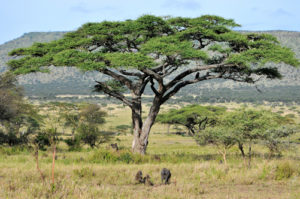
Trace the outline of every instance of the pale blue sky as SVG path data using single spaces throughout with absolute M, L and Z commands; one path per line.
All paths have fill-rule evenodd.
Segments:
M 18 37 L 28 32 L 39 31 L 66 31 L 75 30 L 83 24 L 87 22 L 99 22 L 105 20 L 117 20 L 134 19 L 144 14 L 152 14 L 162 16 L 170 15 L 175 16 L 196 17 L 205 14 L 212 14 L 221 16 L 227 18 L 232 18 L 238 23 L 242 25 L 242 30 L 283 30 L 300 31 L 300 0 L 0 0 L 0 44 Z

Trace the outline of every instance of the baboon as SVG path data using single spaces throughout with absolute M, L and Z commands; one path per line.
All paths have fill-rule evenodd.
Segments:
M 137 184 L 144 184 L 149 186 L 153 186 L 153 184 L 150 179 L 150 176 L 147 174 L 144 178 L 142 172 L 143 171 L 138 171 L 135 176 L 136 185 Z
M 161 179 L 162 183 L 167 184 L 169 184 L 169 181 L 171 177 L 171 173 L 169 169 L 165 168 L 163 168 L 161 172 Z
M 111 144 L 112 149 L 116 149 L 114 150 L 118 151 L 118 147 L 117 143 L 113 143 L 115 144 Z
M 145 185 L 151 186 L 155 185 L 150 181 L 150 176 L 148 175 L 147 174 L 145 178 L 144 176 L 144 178 L 145 183 L 144 181 Z
M 135 176 L 135 180 L 137 184 L 144 183 L 145 183 L 145 178 L 143 178 L 143 176 L 142 171 L 138 171 Z

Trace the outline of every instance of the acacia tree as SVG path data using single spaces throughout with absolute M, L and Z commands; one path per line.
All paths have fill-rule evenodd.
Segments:
M 0 75 L 0 144 L 7 144 L 11 146 L 19 144 L 27 144 L 29 135 L 36 133 L 39 129 L 42 122 L 42 117 L 38 113 L 36 109 L 31 105 L 25 102 L 23 98 L 23 92 L 22 88 L 17 85 L 16 77 L 11 73 L 7 72 Z M 23 129 L 22 133 L 19 129 Z
M 236 142 L 241 152 L 245 161 L 244 145 L 248 143 L 248 165 L 250 168 L 252 153 L 252 148 L 253 142 L 258 140 L 265 141 L 267 146 L 269 142 L 274 141 L 279 141 L 278 139 L 289 136 L 294 131 L 283 131 L 279 129 L 284 126 L 293 124 L 293 121 L 286 117 L 280 116 L 280 115 L 267 110 L 243 109 L 239 109 L 232 112 L 228 112 L 219 119 L 219 124 L 224 128 L 229 129 L 234 136 Z
M 275 37 L 264 34 L 244 34 L 230 30 L 239 25 L 232 20 L 216 16 L 205 15 L 197 18 L 165 18 L 149 15 L 145 15 L 135 20 L 128 20 L 120 22 L 105 21 L 100 23 L 86 23 L 76 31 L 65 34 L 62 39 L 48 43 L 35 43 L 32 47 L 13 50 L 9 55 L 16 56 L 24 56 L 19 59 L 9 61 L 8 64 L 14 73 L 21 74 L 48 70 L 44 66 L 75 66 L 86 71 L 90 70 L 102 73 L 110 77 L 109 81 L 97 81 L 96 90 L 101 91 L 119 100 L 131 108 L 134 137 L 132 145 L 132 151 L 145 154 L 148 143 L 149 133 L 162 104 L 163 104 L 185 86 L 203 81 L 220 78 L 243 82 L 254 83 L 261 75 L 272 79 L 281 77 L 276 67 L 265 67 L 266 62 L 283 62 L 295 66 L 299 64 L 291 50 L 280 46 Z M 142 117 L 142 96 L 147 85 L 152 89 L 154 96 L 148 115 L 143 122 Z M 125 96 L 122 92 L 125 88 L 130 91 L 131 97 Z
M 79 148 L 81 141 L 88 144 L 92 147 L 94 147 L 109 140 L 110 136 L 107 133 L 99 131 L 98 125 L 104 124 L 105 120 L 104 118 L 107 114 L 106 112 L 101 110 L 99 105 L 94 104 L 89 104 L 81 108 L 80 113 L 67 113 L 62 116 L 65 120 L 64 126 L 71 127 L 72 137 L 71 139 L 66 139 L 65 142 L 74 149 Z M 77 132 L 77 134 L 74 133 Z
M 94 104 L 90 104 L 82 109 L 79 115 L 81 120 L 81 122 L 78 129 L 80 140 L 84 142 L 85 144 L 89 144 L 92 148 L 102 143 L 106 142 L 110 139 L 110 135 L 104 132 L 99 131 L 98 125 L 104 124 L 105 123 L 105 119 L 104 118 L 107 114 L 106 112 L 101 110 L 99 105 Z
M 160 123 L 172 125 L 177 124 L 185 126 L 188 130 L 189 135 L 195 135 L 195 133 L 201 130 L 203 130 L 208 126 L 214 125 L 216 122 L 217 117 L 225 112 L 226 108 L 220 107 L 210 106 L 192 105 L 188 105 L 188 106 L 178 109 L 172 109 L 169 111 L 165 113 L 161 114 L 158 115 L 157 120 Z
M 217 151 L 223 156 L 224 164 L 227 165 L 227 159 L 226 157 L 228 149 L 235 145 L 237 141 L 236 136 L 231 129 L 224 126 L 223 126 L 218 125 L 213 127 L 209 127 L 200 132 L 197 133 L 194 137 L 198 144 L 201 145 L 205 145 L 209 144 L 214 145 L 217 147 Z
M 23 104 L 22 98 L 23 96 L 22 89 L 18 86 L 16 84 L 16 80 L 15 76 L 11 73 L 7 72 L 9 73 L 4 73 L 0 75 L 0 124 L 6 121 L 9 121 L 17 116 L 20 111 L 20 105 Z
M 244 145 L 248 144 L 248 165 L 250 168 L 252 149 L 252 144 L 256 141 L 260 140 L 270 149 L 270 153 L 279 152 L 281 142 L 281 138 L 287 137 L 294 133 L 293 121 L 287 117 L 280 116 L 279 114 L 266 110 L 247 109 L 243 108 L 230 112 L 226 112 L 216 118 L 216 123 L 214 126 L 210 126 L 202 131 L 198 131 L 194 137 L 198 144 L 202 145 L 209 144 L 217 146 L 219 153 L 223 155 L 224 161 L 226 165 L 226 154 L 228 149 L 237 143 L 242 155 L 245 163 Z

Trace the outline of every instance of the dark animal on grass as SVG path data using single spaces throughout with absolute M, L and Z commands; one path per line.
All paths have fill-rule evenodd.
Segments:
M 111 144 L 112 149 L 116 150 L 117 152 L 119 150 L 118 147 L 117 143 L 113 143 L 115 144 Z
M 143 176 L 142 171 L 138 171 L 135 176 L 135 180 L 137 184 L 144 183 L 145 183 L 145 178 L 143 178 Z
M 169 182 L 171 177 L 171 173 L 169 169 L 165 168 L 163 168 L 161 172 L 161 180 L 163 184 L 168 184 L 171 182 Z
M 153 186 L 154 184 L 151 182 L 149 174 L 148 176 L 147 174 L 145 178 L 144 176 L 144 181 L 145 185 L 149 186 Z

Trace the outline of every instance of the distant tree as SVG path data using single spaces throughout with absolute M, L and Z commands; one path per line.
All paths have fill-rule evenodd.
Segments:
M 76 133 L 80 125 L 80 119 L 79 114 L 75 113 L 64 113 L 63 112 L 62 117 L 65 120 L 64 127 L 70 127 L 71 129 L 71 138 L 67 138 L 64 140 L 66 144 L 71 148 L 68 149 L 72 150 L 76 150 L 80 149 L 80 136 L 77 134 Z
M 23 91 L 20 87 L 16 85 L 16 79 L 14 75 L 10 73 L 5 73 L 0 75 L 0 126 L 1 130 L 0 135 L 1 139 L 0 144 L 7 144 L 10 146 L 21 144 L 28 144 L 29 140 L 29 135 L 37 133 L 41 125 L 43 120 L 42 116 L 38 114 L 38 112 L 34 106 L 29 104 L 23 100 Z M 22 129 L 22 131 L 19 130 Z
M 38 133 L 35 137 L 33 141 L 33 142 L 37 147 L 37 149 L 44 150 L 46 150 L 46 148 L 44 147 L 49 146 L 51 145 L 50 140 L 51 139 L 49 135 L 47 133 L 43 132 L 38 132 Z
M 297 128 L 295 126 L 291 126 L 287 125 L 288 126 L 283 126 L 276 128 L 270 129 L 266 131 L 263 137 L 264 142 L 265 146 L 269 149 L 270 155 L 270 157 L 275 154 L 279 154 L 280 155 L 283 150 L 287 147 L 288 147 L 286 141 L 283 141 L 282 138 L 284 138 L 288 137 L 293 134 L 297 132 Z
M 98 125 L 104 124 L 105 123 L 105 119 L 104 118 L 107 114 L 106 112 L 102 111 L 101 112 L 100 106 L 99 106 L 95 104 L 91 104 L 89 105 L 88 105 L 82 109 L 79 115 L 81 120 L 81 123 L 78 130 L 80 139 L 82 141 L 86 144 L 90 145 L 92 148 L 106 142 L 110 139 L 110 135 L 104 132 L 99 130 Z
M 16 80 L 15 76 L 11 73 L 2 73 L 4 74 L 0 74 L 0 121 L 3 125 L 3 122 L 8 121 L 15 117 L 18 113 L 20 110 L 20 105 L 22 102 L 23 93 L 21 88 L 20 87 L 16 85 Z
M 264 65 L 269 62 L 277 63 L 282 62 L 294 66 L 299 65 L 299 61 L 294 57 L 294 53 L 289 49 L 282 47 L 273 36 L 265 34 L 243 34 L 230 29 L 240 26 L 231 19 L 227 19 L 217 16 L 206 15 L 195 18 L 165 18 L 148 15 L 144 15 L 135 20 L 128 20 L 121 22 L 114 22 L 106 21 L 99 23 L 86 23 L 76 31 L 65 34 L 62 39 L 48 43 L 35 43 L 31 47 L 15 49 L 9 53 L 13 56 L 23 56 L 19 59 L 14 59 L 9 61 L 10 70 L 17 74 L 48 71 L 44 66 L 75 66 L 85 71 L 97 71 L 112 78 L 107 81 L 98 81 L 95 90 L 104 93 L 117 99 L 131 108 L 134 131 L 134 138 L 132 144 L 132 150 L 145 155 L 148 142 L 149 134 L 157 116 L 161 106 L 185 86 L 213 79 L 228 79 L 241 82 L 254 83 L 262 77 L 273 79 L 282 77 L 275 65 L 271 67 Z M 143 122 L 142 111 L 142 102 L 141 98 L 148 84 L 154 96 L 148 115 Z M 130 91 L 131 97 L 126 96 L 122 93 L 126 89 Z
M 226 166 L 227 164 L 227 159 L 226 157 L 228 149 L 235 145 L 237 141 L 236 136 L 233 130 L 225 126 L 220 125 L 216 125 L 218 126 L 209 127 L 198 133 L 194 136 L 195 139 L 199 145 L 206 145 L 210 144 L 216 146 L 217 148 L 218 153 L 220 153 L 223 157 L 223 159 Z
M 63 113 L 62 116 L 65 120 L 64 126 L 67 127 L 71 127 L 71 132 L 73 140 L 74 139 L 75 133 L 75 132 L 79 126 L 79 122 L 80 118 L 78 114 L 72 113 Z
M 106 142 L 110 139 L 110 135 L 102 131 L 100 131 L 98 125 L 104 124 L 105 120 L 104 118 L 107 114 L 106 112 L 102 111 L 99 105 L 93 104 L 88 104 L 81 108 L 80 113 L 69 113 L 62 115 L 65 120 L 65 126 L 71 127 L 72 135 L 72 139 L 66 139 L 65 142 L 73 149 L 78 149 L 80 146 L 80 142 L 90 145 L 92 148 L 102 143 Z
M 280 138 L 289 136 L 293 132 L 289 130 L 283 130 L 285 125 L 289 125 L 293 123 L 289 118 L 280 116 L 279 114 L 266 110 L 260 110 L 243 108 L 231 112 L 227 112 L 221 116 L 217 120 L 216 125 L 203 131 L 198 133 L 195 137 L 198 142 L 203 144 L 206 143 L 210 143 L 218 146 L 222 145 L 224 150 L 223 149 L 222 155 L 226 154 L 226 150 L 234 144 L 237 143 L 243 157 L 245 161 L 244 145 L 247 144 L 248 146 L 248 166 L 250 167 L 251 163 L 252 151 L 252 146 L 255 141 L 259 140 L 266 144 L 270 149 L 275 150 L 276 148 L 276 142 L 280 142 Z M 272 146 L 271 141 L 274 145 Z
M 100 131 L 96 125 L 81 123 L 78 129 L 78 134 L 80 141 L 81 141 L 86 144 L 93 148 L 97 146 L 110 140 L 111 136 L 111 135 L 106 132 Z
M 195 135 L 195 133 L 206 128 L 207 126 L 211 126 L 215 124 L 216 122 L 217 117 L 225 112 L 226 108 L 222 107 L 210 106 L 192 105 L 188 105 L 188 106 L 178 109 L 172 109 L 169 111 L 165 113 L 161 114 L 158 115 L 157 120 L 159 122 L 165 124 L 176 125 L 180 125 L 184 126 L 188 129 L 188 133 L 191 135 Z
M 101 110 L 100 106 L 96 104 L 90 104 L 81 109 L 81 111 L 79 115 L 81 120 L 82 121 L 86 123 L 98 125 L 106 123 L 104 117 L 108 115 L 107 114 L 106 112 Z

